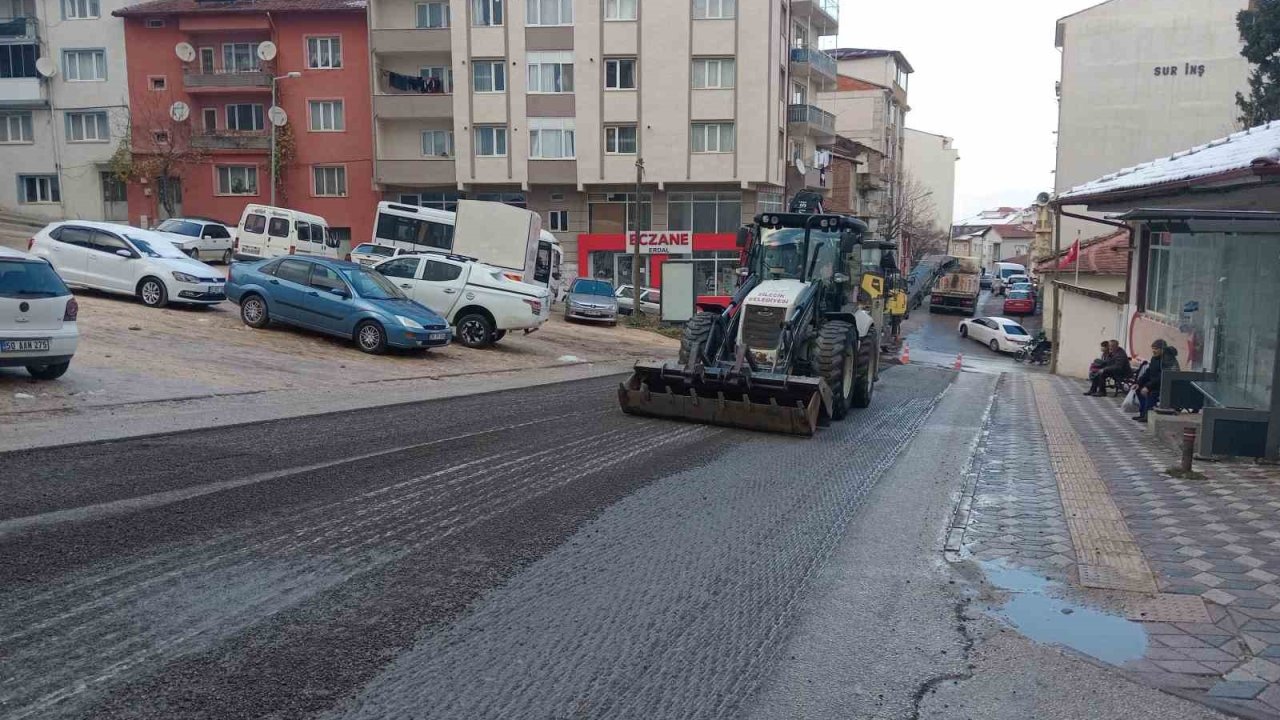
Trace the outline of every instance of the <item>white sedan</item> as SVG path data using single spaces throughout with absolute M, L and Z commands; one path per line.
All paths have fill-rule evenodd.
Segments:
M 48 261 L 67 285 L 136 296 L 148 307 L 162 307 L 171 302 L 204 305 L 225 301 L 225 277 L 217 270 L 184 254 L 159 233 L 124 225 L 86 221 L 65 221 L 53 223 L 38 231 L 31 241 L 30 253 Z
M 161 233 L 176 247 L 191 257 L 200 260 L 218 260 L 225 264 L 230 264 L 233 254 L 233 236 L 231 228 L 215 220 L 193 217 L 166 219 L 155 228 L 155 232 Z
M 1018 322 L 1002 317 L 983 317 L 963 320 L 958 326 L 961 337 L 971 338 L 985 345 L 995 352 L 1016 352 L 1032 340 L 1030 335 Z

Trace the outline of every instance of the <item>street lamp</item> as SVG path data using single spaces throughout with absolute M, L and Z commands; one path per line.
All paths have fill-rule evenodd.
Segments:
M 270 203 L 273 207 L 276 202 L 276 186 L 277 168 L 276 145 L 276 124 L 273 120 L 271 124 L 270 147 L 270 164 L 271 168 L 270 179 Z M 271 86 L 272 92 L 271 108 L 275 108 L 277 104 L 277 82 L 286 79 L 292 79 L 301 77 L 301 72 L 293 71 L 280 76 L 273 77 Z

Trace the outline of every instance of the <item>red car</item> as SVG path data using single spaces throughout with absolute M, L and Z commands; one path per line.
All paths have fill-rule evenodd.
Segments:
M 1030 292 L 1024 291 L 1010 291 L 1004 300 L 1003 307 L 1003 315 L 1029 315 L 1034 314 L 1036 305 L 1034 297 Z

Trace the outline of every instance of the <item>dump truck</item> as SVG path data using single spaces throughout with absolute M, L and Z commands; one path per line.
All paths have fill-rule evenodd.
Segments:
M 738 288 L 723 313 L 700 312 L 685 325 L 677 363 L 637 363 L 631 377 L 618 388 L 619 404 L 626 413 L 809 436 L 822 424 L 843 419 L 851 409 L 870 405 L 879 368 L 879 330 L 864 304 L 873 301 L 883 302 L 884 280 L 863 272 L 862 245 L 868 226 L 854 217 L 823 213 L 818 205 L 818 215 L 801 212 L 760 214 L 737 234 L 746 259 Z
M 976 314 L 980 290 L 981 268 L 977 258 L 956 257 L 947 265 L 944 273 L 933 286 L 930 298 L 930 312 L 959 312 L 970 315 Z

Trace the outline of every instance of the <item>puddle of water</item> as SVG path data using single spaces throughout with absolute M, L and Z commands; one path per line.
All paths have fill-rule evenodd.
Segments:
M 1141 624 L 1046 594 L 1055 584 L 1036 574 L 997 563 L 980 563 L 990 583 L 1012 594 L 1010 600 L 994 613 L 1011 624 L 1020 632 L 1035 641 L 1066 646 L 1111 664 L 1118 665 L 1144 657 L 1147 646 L 1147 635 Z

